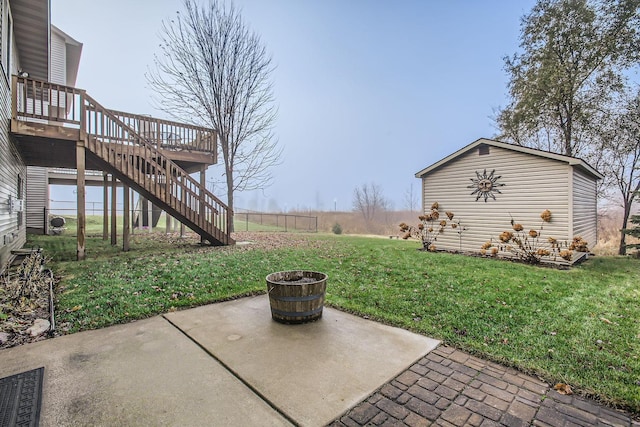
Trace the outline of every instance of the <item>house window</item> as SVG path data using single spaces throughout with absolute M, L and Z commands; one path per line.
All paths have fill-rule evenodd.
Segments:
M 484 144 L 480 145 L 479 144 L 478 151 L 479 155 L 488 155 L 490 154 L 489 147 L 488 145 Z

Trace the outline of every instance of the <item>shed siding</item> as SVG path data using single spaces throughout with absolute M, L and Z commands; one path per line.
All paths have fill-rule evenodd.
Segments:
M 477 147 L 461 155 L 437 169 L 430 171 L 423 179 L 423 209 L 429 212 L 432 202 L 439 202 L 442 218 L 446 210 L 455 213 L 454 222 L 459 221 L 465 229 L 460 236 L 457 231 L 448 226 L 444 233 L 439 235 L 435 244 L 438 249 L 457 250 L 478 252 L 483 243 L 491 239 L 496 243 L 498 234 L 511 228 L 510 220 L 513 219 L 524 226 L 526 230 L 533 229 L 539 230 L 542 223 L 540 213 L 548 208 L 552 213 L 552 222 L 544 225 L 542 236 L 545 240 L 550 236 L 560 239 L 568 239 L 570 221 L 568 207 L 570 198 L 568 182 L 571 172 L 571 166 L 563 162 L 492 146 L 487 155 L 480 155 Z M 495 176 L 501 176 L 496 181 L 505 185 L 497 188 L 502 193 L 495 193 L 496 201 L 490 198 L 485 202 L 482 197 L 476 202 L 473 188 L 469 188 L 478 171 L 481 175 L 486 170 L 488 174 L 495 169 Z
M 591 249 L 597 242 L 597 211 L 596 182 L 591 179 L 578 169 L 574 169 L 573 174 L 573 236 L 580 236 L 588 242 Z
M 44 167 L 34 167 L 32 166 L 27 168 L 27 181 L 26 218 L 26 226 L 30 231 L 39 232 L 43 232 L 45 227 L 44 221 L 45 215 L 45 210 L 48 206 L 48 169 Z

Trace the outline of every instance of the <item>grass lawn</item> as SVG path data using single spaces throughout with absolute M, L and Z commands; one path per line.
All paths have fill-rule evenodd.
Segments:
M 265 276 L 274 271 L 301 269 L 321 271 L 328 274 L 327 303 L 334 307 L 427 335 L 469 352 L 537 375 L 550 383 L 565 382 L 582 393 L 640 413 L 640 259 L 613 257 L 598 257 L 570 270 L 536 267 L 505 261 L 417 251 L 418 243 L 385 239 L 327 235 L 280 234 L 247 235 L 260 241 L 252 245 L 221 248 L 199 247 L 194 240 L 170 239 L 157 235 L 135 234 L 131 252 L 123 253 L 100 240 L 88 239 L 88 259 L 81 263 L 70 261 L 75 255 L 75 240 L 67 236 L 32 236 L 29 245 L 41 245 L 52 259 L 50 266 L 61 279 L 57 297 L 57 318 L 70 332 L 103 327 L 169 311 L 266 291 Z

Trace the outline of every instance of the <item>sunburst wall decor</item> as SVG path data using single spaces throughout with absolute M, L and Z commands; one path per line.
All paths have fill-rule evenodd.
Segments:
M 486 203 L 489 197 L 496 201 L 495 193 L 501 194 L 501 191 L 496 187 L 501 187 L 505 185 L 496 181 L 502 177 L 495 175 L 495 169 L 488 174 L 486 168 L 481 175 L 477 170 L 476 173 L 476 178 L 471 178 L 472 184 L 467 187 L 475 190 L 470 195 L 476 195 L 476 202 L 482 197 Z

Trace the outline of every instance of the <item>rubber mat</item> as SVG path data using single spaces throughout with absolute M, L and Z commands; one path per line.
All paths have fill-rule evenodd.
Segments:
M 17 426 L 22 427 L 33 426 L 35 427 L 39 425 L 44 367 L 35 369 L 0 379 L 0 427 L 10 427 Z

